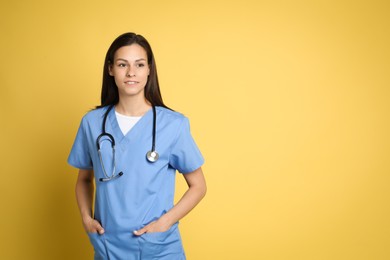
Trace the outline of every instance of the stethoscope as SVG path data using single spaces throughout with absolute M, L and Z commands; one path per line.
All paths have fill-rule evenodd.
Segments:
M 112 105 L 106 111 L 103 119 L 102 128 L 102 133 L 97 137 L 96 142 L 99 158 L 105 178 L 99 178 L 99 181 L 106 182 L 111 180 L 116 179 L 123 175 L 122 171 L 115 175 L 116 168 L 115 149 L 115 139 L 111 134 L 107 133 L 105 127 L 107 118 L 109 113 L 114 106 Z M 113 170 L 111 176 L 108 175 L 105 169 L 104 164 L 102 158 L 100 147 L 101 140 L 103 137 L 108 138 L 103 140 L 108 140 L 111 144 L 113 155 Z M 159 156 L 155 149 L 156 129 L 156 109 L 154 105 L 152 105 L 153 113 L 153 119 L 152 142 L 152 149 L 146 153 L 146 158 L 150 163 L 154 163 L 158 160 Z

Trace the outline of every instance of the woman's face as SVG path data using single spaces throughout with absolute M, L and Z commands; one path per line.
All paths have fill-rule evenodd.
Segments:
M 147 54 L 143 47 L 137 44 L 133 44 L 128 46 L 124 46 L 118 49 L 115 54 L 113 63 L 109 67 L 109 74 L 114 77 L 116 85 L 117 85 L 119 94 L 119 98 L 132 97 L 144 97 L 144 88 L 145 88 L 150 70 L 148 65 Z

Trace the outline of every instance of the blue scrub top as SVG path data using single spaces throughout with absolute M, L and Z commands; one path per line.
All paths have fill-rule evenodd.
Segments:
M 185 259 L 177 223 L 166 232 L 145 234 L 140 237 L 133 236 L 132 231 L 137 230 L 157 219 L 173 207 L 176 169 L 183 174 L 192 172 L 202 166 L 204 160 L 190 133 L 189 120 L 181 114 L 162 107 L 156 107 L 157 124 L 156 133 L 156 149 L 160 157 L 155 163 L 150 163 L 146 158 L 146 154 L 152 147 L 153 112 L 151 108 L 125 136 L 121 131 L 117 121 L 114 108 L 109 112 L 106 124 L 106 132 L 111 134 L 115 140 L 116 174 L 123 171 L 123 176 L 107 182 L 100 182 L 98 178 L 104 178 L 96 144 L 97 137 L 102 133 L 102 125 L 104 114 L 108 107 L 92 110 L 83 117 L 74 143 L 68 159 L 69 164 L 80 169 L 93 169 L 95 177 L 96 193 L 94 218 L 100 222 L 105 230 L 105 235 L 88 234 L 95 250 L 95 259 Z M 104 166 L 109 176 L 113 170 L 113 155 L 110 141 L 104 140 L 101 143 L 101 150 Z

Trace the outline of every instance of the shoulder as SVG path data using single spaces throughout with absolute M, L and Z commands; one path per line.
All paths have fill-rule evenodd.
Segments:
M 157 113 L 157 119 L 160 123 L 161 124 L 166 126 L 168 125 L 171 127 L 172 131 L 181 131 L 182 128 L 183 130 L 183 127 L 189 127 L 189 119 L 183 114 L 179 112 L 171 110 L 167 108 L 161 107 L 157 106 L 159 107 L 156 107 Z
M 82 121 L 88 121 L 86 122 L 92 121 L 97 119 L 101 120 L 100 119 L 105 116 L 104 115 L 108 108 L 108 106 L 104 106 L 106 107 L 98 108 L 94 109 L 89 111 L 83 116 Z
M 99 108 L 88 111 L 82 118 L 81 122 L 81 126 L 86 127 L 90 127 L 93 125 L 101 124 L 101 123 L 108 108 L 108 106 L 100 108 Z
M 159 111 L 160 116 L 166 118 L 166 119 L 176 121 L 176 120 L 181 121 L 187 118 L 186 116 L 179 112 L 168 109 L 168 108 L 158 106 L 157 105 L 156 110 Z

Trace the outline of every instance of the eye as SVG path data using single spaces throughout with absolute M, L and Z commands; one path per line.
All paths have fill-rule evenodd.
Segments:
M 118 66 L 121 67 L 126 67 L 126 64 L 124 63 L 119 63 Z
M 144 67 L 146 65 L 144 63 L 140 63 L 135 66 L 139 67 Z

